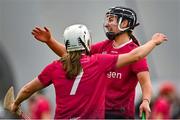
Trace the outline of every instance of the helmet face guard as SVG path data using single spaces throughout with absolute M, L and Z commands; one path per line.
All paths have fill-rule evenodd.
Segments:
M 117 17 L 118 19 L 117 15 L 111 14 L 106 14 L 104 21 L 104 32 L 105 32 L 107 37 L 111 40 L 114 40 L 114 37 L 116 32 L 115 31 L 119 32 L 118 31 L 120 30 L 116 29 L 116 30 L 114 29 L 118 27 L 115 27 L 119 25 L 118 24 Z M 110 27 L 106 24 L 108 24 L 112 27 Z
M 119 29 L 119 32 L 109 31 L 111 30 L 106 30 L 106 26 L 104 24 L 105 33 L 106 31 L 106 36 L 111 40 L 113 40 L 116 36 L 125 32 L 129 30 L 132 31 L 135 27 L 139 25 L 139 23 L 137 23 L 137 20 L 136 13 L 132 10 L 128 8 L 122 7 L 113 7 L 111 8 L 110 8 L 106 14 L 106 18 L 104 23 L 107 24 L 107 20 L 109 19 L 106 19 L 110 16 L 116 16 L 118 29 Z M 125 28 L 121 28 L 121 24 L 125 19 L 128 20 L 128 26 Z
M 73 51 L 80 51 L 85 50 L 88 54 L 90 50 L 91 41 L 91 37 L 89 32 L 86 26 L 81 24 L 76 24 L 71 26 L 70 26 L 65 29 L 64 34 L 64 41 L 66 48 L 68 52 Z

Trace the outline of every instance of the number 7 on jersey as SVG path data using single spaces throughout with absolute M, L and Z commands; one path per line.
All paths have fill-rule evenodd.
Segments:
M 74 81 L 70 94 L 71 95 L 75 95 L 76 92 L 79 84 L 84 72 L 83 73 L 83 69 L 78 76 L 77 74 L 75 81 L 74 79 Z

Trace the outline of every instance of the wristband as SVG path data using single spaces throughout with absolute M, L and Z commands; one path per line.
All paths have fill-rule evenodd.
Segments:
M 150 105 L 150 100 L 146 98 L 142 100 L 142 101 L 146 100 Z

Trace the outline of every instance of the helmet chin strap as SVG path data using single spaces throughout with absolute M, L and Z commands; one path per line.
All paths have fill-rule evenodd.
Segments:
M 121 28 L 122 18 L 121 16 L 119 19 L 118 25 L 118 29 L 123 32 L 124 31 L 125 31 L 131 27 Z
M 89 49 L 85 44 L 80 37 L 78 38 L 81 43 L 85 49 L 86 53 L 86 55 L 90 55 L 90 51 L 89 53 L 90 50 Z

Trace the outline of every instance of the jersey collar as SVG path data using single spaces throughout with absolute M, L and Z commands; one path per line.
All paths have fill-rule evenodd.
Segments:
M 114 41 L 112 45 L 114 49 L 118 49 L 123 47 L 128 44 L 132 42 L 132 39 L 127 42 L 123 44 L 116 47 L 114 45 Z

